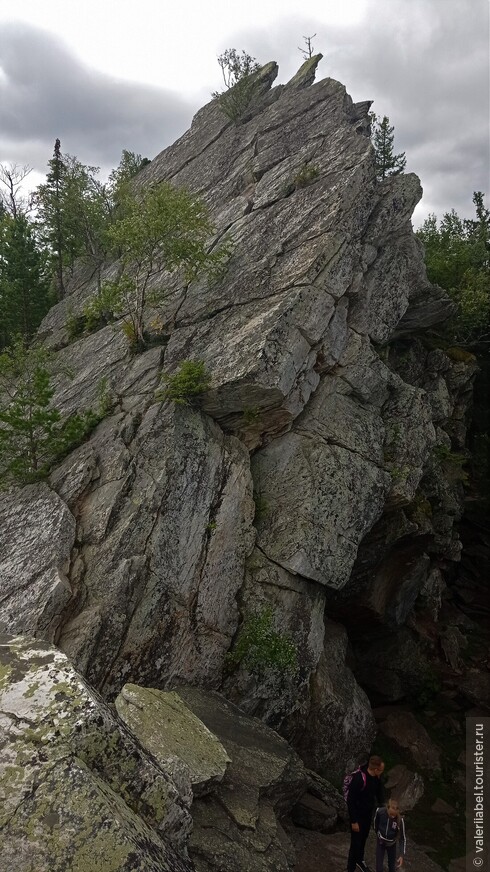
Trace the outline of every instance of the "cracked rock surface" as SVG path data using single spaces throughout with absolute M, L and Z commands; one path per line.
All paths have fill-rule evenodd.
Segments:
M 355 105 L 340 83 L 328 78 L 312 84 L 318 58 L 312 58 L 288 84 L 272 87 L 278 67 L 270 63 L 260 70 L 255 98 L 238 125 L 227 120 L 214 100 L 198 112 L 188 133 L 154 159 L 136 178 L 137 187 L 166 181 L 187 187 L 206 201 L 216 228 L 210 246 L 229 238 L 233 248 L 226 272 L 214 282 L 199 279 L 186 285 L 178 274 L 158 277 L 167 292 L 161 311 L 148 313 L 146 328 L 158 345 L 132 357 L 118 322 L 69 343 L 66 324 L 97 290 L 96 278 L 80 265 L 65 299 L 53 307 L 41 326 L 40 337 L 58 353 L 61 366 L 54 401 L 64 414 L 95 407 L 103 391 L 109 398 L 106 415 L 87 441 L 61 461 L 43 484 L 0 494 L 0 625 L 8 632 L 25 632 L 57 643 L 96 690 L 112 701 L 127 682 L 167 691 L 182 683 L 222 692 L 284 734 L 300 750 L 306 763 L 336 773 L 368 752 L 374 729 L 369 703 L 346 662 L 349 643 L 342 623 L 361 646 L 363 680 L 378 685 L 386 651 L 397 650 L 398 635 L 379 648 L 358 633 L 372 621 L 407 636 L 407 651 L 423 651 L 418 637 L 404 626 L 440 565 L 458 561 L 461 548 L 456 527 L 463 490 L 443 452 L 463 446 L 474 366 L 423 344 L 424 332 L 451 315 L 452 307 L 444 292 L 427 281 L 421 246 L 412 233 L 411 214 L 422 193 L 417 176 L 402 174 L 377 183 L 366 101 Z M 289 638 L 297 654 L 296 670 L 254 670 L 226 659 L 247 620 L 271 606 L 274 631 Z M 162 373 L 172 373 L 187 359 L 203 360 L 212 382 L 195 407 L 159 401 L 155 395 Z M 393 697 L 408 684 L 404 666 L 387 693 Z M 102 280 L 116 276 L 118 264 L 105 265 Z
M 18 636 L 0 639 L 0 785 L 1 813 L 0 867 L 11 872 L 31 872 L 35 865 L 36 872 L 63 872 L 76 869 L 101 872 L 131 871 L 152 872 L 190 872 L 192 866 L 185 857 L 191 819 L 170 776 L 142 750 L 120 720 L 114 716 L 60 652 L 46 643 Z

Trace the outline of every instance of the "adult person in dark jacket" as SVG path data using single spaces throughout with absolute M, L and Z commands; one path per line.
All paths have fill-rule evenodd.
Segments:
M 380 779 L 384 769 L 384 763 L 379 756 L 374 755 L 369 758 L 368 763 L 360 767 L 359 771 L 355 772 L 349 786 L 347 804 L 351 828 L 351 841 L 348 859 L 347 872 L 371 872 L 364 860 L 364 853 L 366 841 L 370 830 L 374 808 L 384 804 L 384 789 Z

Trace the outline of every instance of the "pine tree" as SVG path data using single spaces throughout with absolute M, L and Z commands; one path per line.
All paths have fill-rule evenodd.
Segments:
M 0 349 L 7 346 L 16 334 L 21 335 L 25 341 L 31 338 L 51 305 L 49 276 L 46 266 L 46 255 L 38 246 L 32 225 L 24 214 L 18 211 L 16 217 L 6 214 L 0 221 Z
M 82 443 L 108 411 L 106 395 L 99 394 L 99 409 L 95 412 L 90 409 L 80 413 L 76 412 L 63 419 L 61 413 L 53 404 L 54 389 L 52 381 L 56 371 L 56 359 L 54 354 L 42 346 L 28 347 L 21 338 L 17 337 L 8 349 L 0 354 L 0 488 L 16 483 L 23 485 L 44 477 L 53 465 L 68 452 Z
M 81 256 L 91 264 L 98 275 L 107 252 L 105 234 L 111 213 L 111 206 L 108 188 L 97 179 L 99 168 L 84 165 L 74 156 L 61 154 L 60 139 L 56 139 L 54 157 L 49 162 L 49 169 L 45 184 L 39 186 L 35 196 L 42 236 L 46 246 L 51 252 L 52 264 L 58 299 L 65 295 L 67 277 L 73 273 L 75 261 Z
M 373 113 L 371 113 L 372 133 L 372 140 L 375 151 L 376 167 L 376 173 L 378 180 L 384 180 L 386 177 L 400 174 L 405 169 L 406 163 L 406 159 L 405 152 L 394 154 L 394 126 L 389 125 L 389 119 L 386 115 L 381 119 Z

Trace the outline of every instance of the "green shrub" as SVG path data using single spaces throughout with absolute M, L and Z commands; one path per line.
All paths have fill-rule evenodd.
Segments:
M 257 422 L 260 420 L 262 409 L 258 406 L 254 407 L 245 407 L 243 411 L 243 420 L 246 425 L 249 425 Z
M 468 458 L 465 454 L 461 453 L 453 452 L 450 447 L 443 443 L 439 443 L 433 448 L 432 452 L 435 459 L 442 463 L 449 463 L 461 466 L 467 462 Z
M 204 362 L 199 360 L 185 360 L 180 364 L 179 371 L 173 375 L 163 374 L 162 381 L 167 385 L 164 389 L 157 392 L 157 399 L 169 399 L 180 404 L 193 405 L 202 394 L 209 389 L 211 382 L 211 376 L 206 370 Z
M 272 606 L 265 606 L 261 611 L 251 615 L 246 619 L 239 633 L 235 647 L 226 657 L 226 662 L 231 670 L 236 669 L 241 665 L 250 671 L 262 675 L 269 670 L 276 670 L 294 672 L 297 666 L 297 652 L 295 646 L 290 637 L 275 630 Z
M 319 169 L 315 165 L 305 162 L 294 179 L 294 184 L 296 188 L 304 188 L 313 182 L 319 175 Z
M 42 347 L 26 348 L 20 339 L 0 356 L 0 486 L 7 486 L 13 483 L 26 484 L 41 479 L 47 475 L 53 465 L 73 449 L 83 442 L 107 412 L 106 388 L 100 395 L 99 409 L 75 413 L 62 420 L 60 411 L 51 403 L 54 392 L 51 381 L 55 363 L 53 355 Z

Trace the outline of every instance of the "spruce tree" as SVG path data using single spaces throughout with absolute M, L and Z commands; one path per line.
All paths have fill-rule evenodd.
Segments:
M 52 265 L 58 299 L 65 295 L 67 277 L 72 276 L 76 259 L 81 257 L 91 264 L 98 276 L 107 252 L 105 235 L 111 214 L 111 206 L 108 188 L 97 179 L 99 168 L 84 165 L 74 156 L 61 154 L 59 138 L 55 144 L 54 156 L 49 162 L 49 171 L 44 184 L 39 186 L 36 192 L 36 202 L 43 241 L 52 253 Z
M 405 169 L 406 163 L 406 159 L 405 152 L 394 154 L 394 126 L 389 125 L 389 119 L 386 115 L 381 119 L 373 113 L 371 113 L 372 133 L 372 140 L 375 151 L 376 167 L 376 173 L 378 180 L 384 180 L 386 177 L 399 174 Z
M 0 221 L 0 349 L 6 347 L 15 335 L 21 335 L 25 341 L 30 339 L 51 305 L 49 275 L 47 270 L 46 255 L 38 246 L 32 225 L 24 214 L 18 212 L 15 218 L 6 214 Z

